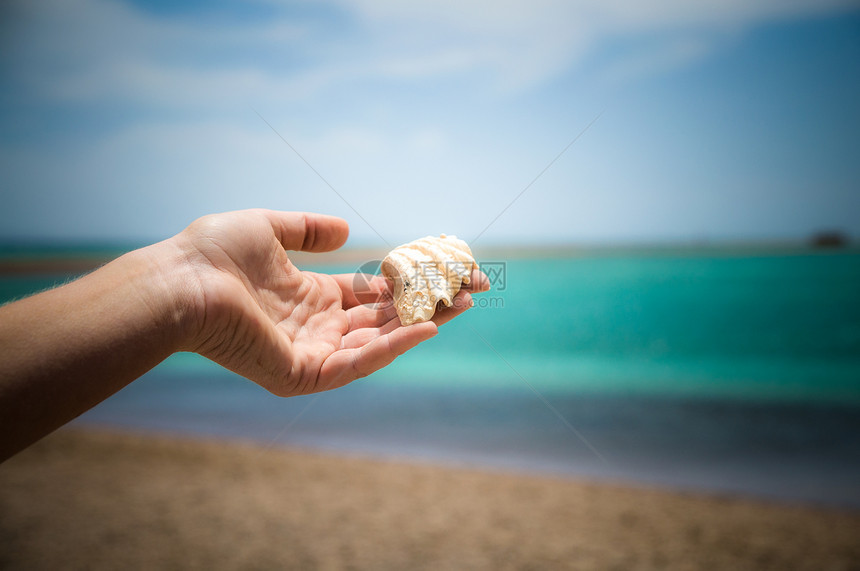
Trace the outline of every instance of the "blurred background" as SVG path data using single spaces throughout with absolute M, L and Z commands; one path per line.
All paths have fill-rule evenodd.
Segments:
M 114 254 L 173 235 L 199 215 L 251 207 L 324 212 L 344 217 L 352 227 L 345 254 L 296 258 L 302 268 L 335 273 L 370 267 L 393 246 L 429 234 L 457 234 L 492 272 L 494 289 L 434 339 L 370 378 L 333 393 L 282 400 L 194 355 L 177 355 L 77 421 L 82 425 L 213 436 L 352 453 L 740 494 L 853 508 L 860 506 L 860 127 L 860 3 L 840 0 L 676 1 L 347 2 L 60 0 L 4 3 L 0 10 L 0 233 L 5 301 L 50 286 Z

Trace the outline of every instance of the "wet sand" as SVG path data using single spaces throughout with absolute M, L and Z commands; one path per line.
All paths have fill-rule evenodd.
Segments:
M 256 445 L 135 435 L 127 433 L 65 428 L 0 466 L 0 568 L 17 569 L 234 569 L 238 568 L 477 569 L 860 569 L 860 513 L 534 476 L 517 475 L 266 448 Z

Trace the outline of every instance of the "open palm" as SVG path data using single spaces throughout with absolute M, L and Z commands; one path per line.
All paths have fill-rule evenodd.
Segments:
M 454 306 L 439 313 L 434 321 L 402 327 L 390 302 L 389 285 L 380 277 L 360 281 L 366 291 L 356 293 L 354 274 L 333 276 L 298 270 L 289 259 L 287 250 L 318 252 L 334 250 L 346 241 L 349 226 L 342 219 L 318 214 L 249 210 L 204 217 L 194 222 L 180 235 L 197 279 L 194 292 L 196 318 L 188 348 L 284 397 L 337 388 L 386 366 L 400 354 L 437 334 L 437 326 L 470 307 L 469 293 L 461 291 Z M 486 289 L 486 278 L 477 271 L 472 287 Z

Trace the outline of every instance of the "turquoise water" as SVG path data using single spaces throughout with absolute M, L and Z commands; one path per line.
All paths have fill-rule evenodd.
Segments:
M 437 387 L 447 385 L 501 388 L 523 383 L 521 377 L 548 394 L 590 393 L 716 396 L 728 398 L 803 401 L 860 402 L 860 253 L 732 256 L 705 254 L 684 256 L 646 255 L 534 260 L 505 260 L 505 283 L 497 279 L 496 289 L 476 297 L 476 306 L 464 316 L 445 326 L 441 334 L 373 376 L 373 382 Z M 0 299 L 7 300 L 65 281 L 63 275 L 37 278 L 0 278 Z M 193 355 L 176 355 L 161 366 L 169 371 L 208 371 L 215 365 Z M 329 273 L 356 270 L 351 266 L 312 268 Z
M 497 293 L 504 307 L 479 307 L 409 361 L 397 365 L 418 375 L 442 367 L 449 382 L 508 382 L 518 374 L 552 392 L 609 391 L 734 396 L 742 398 L 851 400 L 860 403 L 860 255 L 806 255 L 800 256 L 718 257 L 622 257 L 508 262 L 506 290 Z
M 504 287 L 476 297 L 476 307 L 465 316 L 446 326 L 442 334 L 375 376 L 378 382 L 399 382 L 408 377 L 413 384 L 461 384 L 500 387 L 522 382 L 522 377 L 548 393 L 632 393 L 789 400 L 860 401 L 860 254 L 808 254 L 744 257 L 722 256 L 649 256 L 507 261 Z

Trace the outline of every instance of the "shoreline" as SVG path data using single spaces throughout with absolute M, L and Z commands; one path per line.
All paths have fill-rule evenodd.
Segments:
M 517 462 L 509 464 L 496 464 L 480 461 L 423 454 L 406 454 L 394 451 L 355 449 L 311 445 L 298 442 L 265 442 L 252 437 L 143 428 L 116 424 L 80 423 L 74 422 L 61 430 L 88 433 L 103 433 L 124 437 L 183 442 L 194 444 L 257 449 L 274 453 L 295 454 L 339 460 L 385 464 L 409 465 L 414 467 L 480 473 L 490 477 L 494 476 L 543 480 L 560 483 L 623 489 L 631 491 L 666 493 L 675 495 L 708 498 L 718 501 L 732 501 L 747 502 L 780 508 L 794 508 L 830 511 L 860 517 L 860 504 L 834 500 L 813 499 L 783 494 L 768 495 L 742 488 L 729 488 L 637 478 L 633 475 L 611 475 L 587 470 L 575 471 Z
M 0 466 L 0 566 L 11 568 L 170 568 L 303 567 L 392 569 L 456 567 L 480 568 L 739 568 L 784 569 L 851 568 L 860 564 L 860 515 L 829 509 L 778 505 L 754 500 L 452 468 L 215 442 L 63 428 Z

